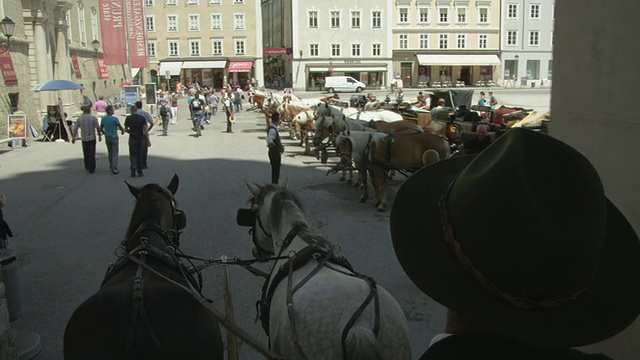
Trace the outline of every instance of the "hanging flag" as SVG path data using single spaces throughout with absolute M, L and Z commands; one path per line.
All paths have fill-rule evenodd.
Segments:
M 124 6 L 124 0 L 100 0 L 100 18 L 102 39 L 102 45 L 104 57 L 104 63 L 107 65 L 116 65 L 127 64 L 125 15 Z
M 102 79 L 109 79 L 109 75 L 108 68 L 105 63 L 104 58 L 105 57 L 97 57 L 96 60 L 96 66 L 98 70 L 99 78 Z
M 80 68 L 77 54 L 75 53 L 71 53 L 72 64 L 73 66 L 73 70 L 77 79 L 81 79 L 82 78 L 82 74 Z
M 128 27 L 129 49 L 132 68 L 147 68 L 147 51 L 146 46 L 147 46 L 145 30 L 145 24 L 143 4 L 143 0 L 127 0 Z

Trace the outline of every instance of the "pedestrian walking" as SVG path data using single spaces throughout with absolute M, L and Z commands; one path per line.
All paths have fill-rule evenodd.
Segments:
M 178 115 L 178 97 L 176 93 L 172 93 L 170 101 L 171 104 L 171 108 L 172 118 L 171 124 L 175 124 L 177 123 Z
M 130 109 L 130 114 L 125 120 L 125 131 L 129 133 L 129 142 L 128 140 L 130 163 L 131 177 L 135 177 L 137 173 L 138 177 L 143 177 L 143 159 L 144 149 L 148 148 L 151 144 L 148 135 L 149 123 L 142 115 L 138 114 L 138 107 L 134 105 Z
M 211 112 L 214 117 L 217 112 L 218 108 L 219 98 L 215 91 L 215 89 L 213 89 L 212 92 L 209 97 L 209 103 L 211 107 Z
M 4 217 L 2 209 L 6 203 L 6 199 L 4 194 L 0 194 L 0 249 L 7 249 L 7 237 L 13 237 L 12 231 L 8 224 L 4 219 Z
M 273 184 L 277 184 L 279 180 L 281 165 L 281 157 L 284 150 L 278 131 L 279 119 L 279 115 L 276 111 L 271 114 L 271 125 L 268 126 L 267 131 L 267 139 L 268 155 L 271 167 L 271 181 Z
M 148 129 L 146 134 L 147 138 L 149 138 L 151 129 L 154 127 L 154 123 L 153 118 L 150 113 L 142 109 L 142 102 L 136 100 L 135 105 L 138 110 L 137 113 L 145 118 L 148 124 Z M 144 147 L 143 152 L 143 169 L 148 169 L 147 155 L 148 157 L 148 147 Z M 149 144 L 150 143 L 150 139 L 148 139 Z
M 83 99 L 82 101 L 81 108 L 88 107 L 90 110 L 93 104 L 93 103 L 85 92 L 83 92 L 82 95 Z
M 162 124 L 162 132 L 163 136 L 167 136 L 167 132 L 170 118 L 172 117 L 171 110 L 170 106 L 167 104 L 166 100 L 162 99 L 159 109 L 159 113 L 161 118 Z
M 228 133 L 233 133 L 232 124 L 234 121 L 235 123 L 235 118 L 233 110 L 233 105 L 231 97 L 231 93 L 227 93 L 223 101 L 223 106 L 225 107 L 226 117 L 227 130 L 225 131 Z
M 96 134 L 97 132 L 99 141 L 102 140 L 98 119 L 91 114 L 91 106 L 85 106 L 82 108 L 83 113 L 76 121 L 75 125 L 72 129 L 72 144 L 74 144 L 79 130 L 80 130 L 82 145 L 84 164 L 85 169 L 91 174 L 95 173 L 96 165 Z
M 93 107 L 96 112 L 96 116 L 99 120 L 106 115 L 106 108 L 109 104 L 104 100 L 103 96 L 99 96 L 99 98 L 93 106 Z
M 105 136 L 105 142 L 107 149 L 110 169 L 113 174 L 119 174 L 118 166 L 119 144 L 118 130 L 120 130 L 122 135 L 124 135 L 124 128 L 120 123 L 118 118 L 114 116 L 114 108 L 111 104 L 106 107 L 106 114 L 108 114 L 101 119 L 100 127 Z

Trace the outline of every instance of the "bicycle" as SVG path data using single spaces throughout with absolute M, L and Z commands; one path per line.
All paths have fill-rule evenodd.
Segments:
M 201 135 L 201 130 L 205 127 L 201 124 L 203 123 L 204 113 L 201 111 L 196 111 L 198 112 L 194 112 L 194 116 L 192 120 L 193 124 L 193 129 L 196 133 L 196 137 L 200 137 Z

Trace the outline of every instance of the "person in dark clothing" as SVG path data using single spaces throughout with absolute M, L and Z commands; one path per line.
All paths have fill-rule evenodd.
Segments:
M 13 237 L 13 234 L 9 226 L 5 220 L 3 214 L 2 209 L 5 204 L 5 196 L 2 194 L 0 194 L 0 249 L 6 249 L 6 243 L 7 237 Z
M 129 133 L 129 149 L 130 161 L 131 177 L 136 177 L 136 172 L 139 177 L 143 177 L 143 156 L 145 148 L 151 145 L 148 136 L 148 125 L 146 119 L 137 113 L 138 109 L 135 105 L 130 108 L 131 114 L 125 118 L 125 131 Z
M 284 150 L 281 141 L 278 130 L 279 119 L 279 115 L 277 112 L 273 112 L 271 116 L 271 124 L 267 129 L 267 138 L 268 156 L 270 161 L 271 169 L 271 181 L 273 184 L 277 184 L 279 180 L 281 165 L 281 157 Z
M 490 136 L 487 136 L 487 129 L 486 125 L 481 124 L 477 126 L 476 131 L 477 136 L 463 143 L 464 153 L 467 154 L 477 154 L 484 150 L 491 144 L 491 140 Z

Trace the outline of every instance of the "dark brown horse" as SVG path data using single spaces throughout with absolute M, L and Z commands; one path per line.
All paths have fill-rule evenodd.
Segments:
M 180 284 L 194 288 L 199 292 L 201 287 L 186 270 L 176 255 L 179 244 L 179 232 L 186 224 L 184 213 L 176 207 L 174 195 L 178 187 L 179 178 L 175 175 L 166 189 L 156 184 L 148 184 L 141 188 L 127 184 L 136 201 L 129 228 L 119 250 L 119 259 L 106 275 L 99 290 L 76 309 L 66 326 L 64 337 L 64 358 L 68 360 L 81 359 L 107 360 L 122 359 L 223 359 L 223 345 L 218 324 L 207 310 L 192 296 L 167 280 L 153 273 L 151 269 Z M 129 257 L 134 257 L 147 266 L 137 264 Z

